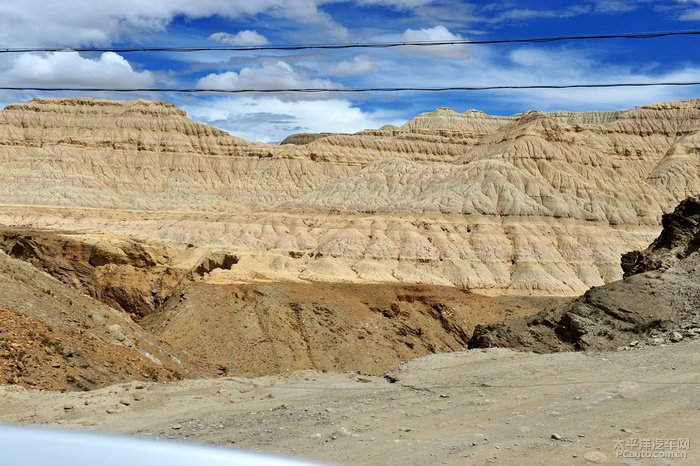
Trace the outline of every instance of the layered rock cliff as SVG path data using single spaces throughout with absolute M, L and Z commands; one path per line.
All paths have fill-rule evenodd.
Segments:
M 458 113 L 446 108 L 418 116 L 401 127 L 385 127 L 353 134 L 293 137 L 280 146 L 251 143 L 190 120 L 171 104 L 140 101 L 127 102 L 86 99 L 39 99 L 23 104 L 9 105 L 0 115 L 0 223 L 6 225 L 133 234 L 200 246 L 215 245 L 233 250 L 257 272 L 241 272 L 241 279 L 261 278 L 362 282 L 399 282 L 453 285 L 479 290 L 573 294 L 622 277 L 618 259 L 623 252 L 644 247 L 659 233 L 662 214 L 670 211 L 679 200 L 700 191 L 700 100 L 673 102 L 608 113 L 533 112 L 509 117 L 490 116 L 474 110 Z

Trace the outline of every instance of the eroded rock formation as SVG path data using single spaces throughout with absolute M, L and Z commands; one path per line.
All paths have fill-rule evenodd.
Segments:
M 301 144 L 268 145 L 251 143 L 189 120 L 182 111 L 169 104 L 140 101 L 126 102 L 85 99 L 39 99 L 10 106 L 0 113 L 0 224 L 28 227 L 134 234 L 184 244 L 225 247 L 245 260 L 259 263 L 262 277 L 353 282 L 399 282 L 450 285 L 491 292 L 531 292 L 574 294 L 622 277 L 618 259 L 623 252 L 644 247 L 659 233 L 661 216 L 683 198 L 700 191 L 700 99 L 651 105 L 626 111 L 587 113 L 529 113 L 497 118 L 472 110 L 460 114 L 446 108 L 418 116 L 400 128 L 390 127 L 353 134 L 290 137 Z

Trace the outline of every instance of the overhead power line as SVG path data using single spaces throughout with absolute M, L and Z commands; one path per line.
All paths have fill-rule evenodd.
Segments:
M 700 35 L 700 30 L 677 30 L 671 31 L 625 33 L 595 34 L 525 38 L 505 38 L 474 40 L 408 41 L 320 44 L 272 45 L 246 46 L 191 46 L 187 47 L 173 46 L 133 47 L 42 47 L 16 48 L 0 48 L 0 53 L 53 52 L 110 52 L 125 53 L 148 52 L 173 52 L 177 53 L 219 51 L 290 51 L 314 49 L 352 49 L 391 48 L 412 46 L 417 47 L 427 47 L 451 45 L 480 45 L 518 43 L 546 43 L 566 41 L 606 40 L 615 39 L 652 39 L 675 36 L 693 36 Z
M 557 85 L 553 84 L 529 85 L 462 86 L 430 87 L 384 87 L 362 88 L 285 88 L 263 89 L 216 89 L 194 88 L 123 88 L 71 87 L 0 87 L 0 91 L 27 91 L 50 92 L 105 92 L 128 93 L 212 93 L 235 94 L 258 93 L 359 93 L 382 92 L 435 92 L 468 91 L 515 90 L 542 89 L 608 88 L 639 87 L 682 86 L 693 86 L 700 85 L 700 81 L 692 82 L 657 82 L 635 83 L 602 83 Z

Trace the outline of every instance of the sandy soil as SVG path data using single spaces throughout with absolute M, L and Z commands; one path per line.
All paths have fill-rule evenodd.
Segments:
M 606 353 L 564 353 L 540 355 L 500 349 L 472 350 L 431 356 L 407 362 L 383 378 L 352 373 L 322 373 L 309 371 L 252 379 L 229 378 L 158 383 L 135 382 L 84 393 L 42 393 L 8 385 L 0 388 L 0 421 L 30 423 L 167 439 L 175 439 L 271 452 L 344 464 L 621 464 L 698 464 L 700 457 L 697 443 L 700 438 L 700 377 L 695 369 L 700 362 L 700 341 Z M 629 439 L 689 439 L 689 449 L 661 450 L 688 454 L 686 459 L 617 459 L 615 442 Z M 624 447 L 629 452 L 646 451 Z

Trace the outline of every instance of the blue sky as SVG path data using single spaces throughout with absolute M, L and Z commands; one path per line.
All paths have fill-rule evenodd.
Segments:
M 255 45 L 539 37 L 544 36 L 700 29 L 700 0 L 623 0 L 462 2 L 450 0 L 196 0 L 69 0 L 48 2 L 37 0 L 4 0 L 0 17 L 0 47 L 21 47 Z M 396 87 L 467 86 L 666 81 L 700 81 L 700 36 L 629 40 L 422 48 L 370 49 L 195 53 L 188 54 L 42 53 L 0 55 L 0 84 L 7 86 L 170 87 L 239 88 L 326 87 Z M 636 88 L 435 93 L 280 95 L 194 95 L 160 94 L 128 95 L 92 94 L 98 97 L 163 99 L 183 107 L 191 117 L 252 140 L 275 142 L 294 132 L 352 132 L 389 123 L 400 125 L 416 114 L 447 106 L 461 112 L 472 108 L 495 114 L 510 114 L 530 110 L 604 110 L 630 107 L 657 101 L 700 97 L 700 86 L 684 88 Z M 49 94 L 25 92 L 0 92 L 0 103 L 7 104 Z

